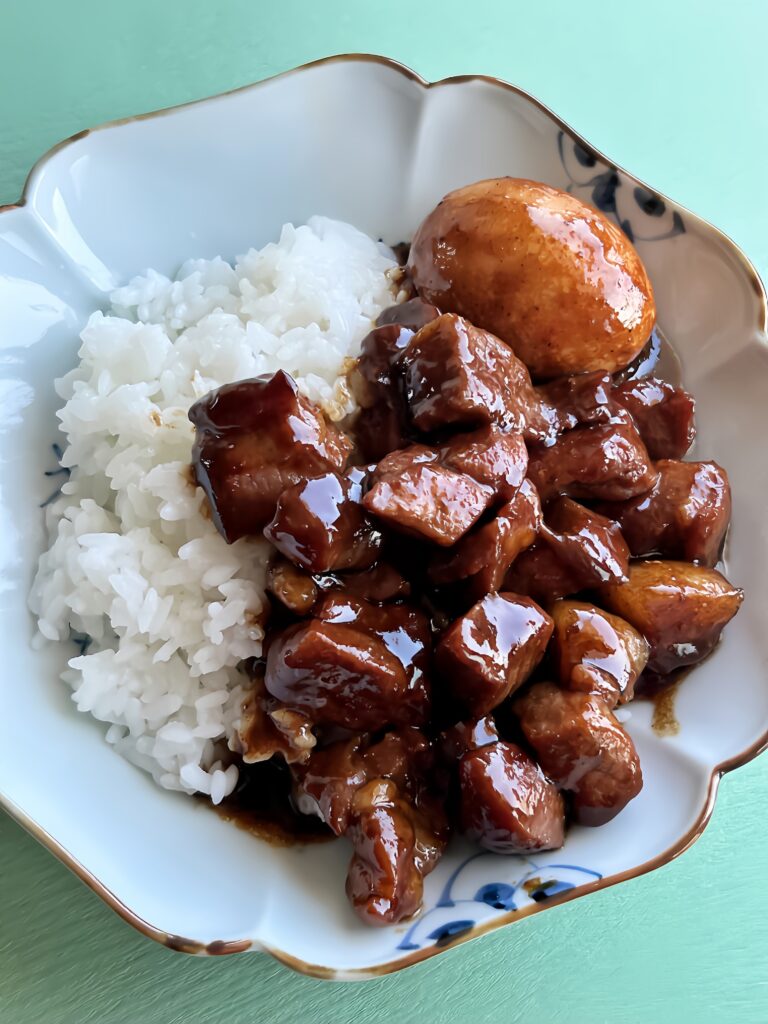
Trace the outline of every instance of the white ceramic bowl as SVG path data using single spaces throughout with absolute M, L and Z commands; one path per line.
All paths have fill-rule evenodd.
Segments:
M 661 865 L 689 846 L 711 815 L 719 774 L 755 756 L 768 739 L 767 634 L 764 623 L 768 600 L 767 464 L 763 448 L 768 426 L 765 292 L 755 269 L 721 232 L 616 168 L 531 96 L 495 79 L 463 77 L 430 85 L 395 62 L 363 55 L 332 58 L 223 96 L 82 133 L 51 151 L 32 171 L 21 202 L 0 212 L 0 626 L 4 666 L 0 681 L 0 801 L 12 814 L 137 928 L 174 948 L 201 953 L 264 949 L 299 970 L 326 977 L 365 976 L 395 970 L 456 942 Z M 411 924 L 374 931 L 359 924 L 342 895 L 348 850 L 344 842 L 287 850 L 266 845 L 217 818 L 194 800 L 162 791 L 105 745 L 100 726 L 76 712 L 59 677 L 65 650 L 32 651 L 33 624 L 24 600 L 44 537 L 39 506 L 53 485 L 56 400 L 51 382 L 74 363 L 78 332 L 91 311 L 106 304 L 106 291 L 149 266 L 171 273 L 186 257 L 230 256 L 273 239 L 284 221 L 302 222 L 314 212 L 341 218 L 392 242 L 406 238 L 445 191 L 477 179 L 509 173 L 568 188 L 611 214 L 631 233 L 653 280 L 662 328 L 681 356 L 685 382 L 698 399 L 698 452 L 727 466 L 734 486 L 734 516 L 728 555 L 729 576 L 746 590 L 745 604 L 713 656 L 685 680 L 676 699 L 679 735 L 661 739 L 651 728 L 651 704 L 633 704 L 629 728 L 641 755 L 646 787 L 621 815 L 601 829 L 572 828 L 563 850 L 529 859 L 479 854 L 457 841 L 427 881 L 424 912 Z

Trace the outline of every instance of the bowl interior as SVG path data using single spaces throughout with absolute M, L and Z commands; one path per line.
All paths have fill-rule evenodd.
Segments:
M 50 834 L 137 915 L 159 929 L 201 941 L 250 939 L 310 964 L 342 971 L 396 965 L 515 909 L 544 905 L 660 858 L 694 833 L 707 806 L 713 768 L 755 746 L 768 727 L 768 691 L 763 680 L 768 644 L 759 619 L 768 601 L 764 515 L 767 470 L 761 444 L 768 422 L 764 395 L 768 374 L 764 337 L 765 304 L 755 272 L 723 235 L 607 164 L 531 99 L 498 83 L 480 79 L 449 81 L 430 88 L 392 64 L 362 58 L 321 63 L 233 94 L 93 132 L 56 151 L 31 177 L 24 206 L 0 215 L 0 628 L 6 665 L 0 676 L 0 794 L 20 813 Z M 529 861 L 487 855 L 467 861 L 474 852 L 458 841 L 426 884 L 425 914 L 411 927 L 372 931 L 358 924 L 342 897 L 348 850 L 344 842 L 286 849 L 267 846 L 216 817 L 199 802 L 163 791 L 106 747 L 101 726 L 76 713 L 58 676 L 73 649 L 32 650 L 33 623 L 24 603 L 44 537 L 40 505 L 59 484 L 51 445 L 57 441 L 53 379 L 74 365 L 78 332 L 92 310 L 106 305 L 109 289 L 150 266 L 170 274 L 188 257 L 233 256 L 276 237 L 284 221 L 302 222 L 315 212 L 340 218 L 392 243 L 409 238 L 420 220 L 447 190 L 474 180 L 506 173 L 565 187 L 602 207 L 630 232 L 651 274 L 662 328 L 680 355 L 685 383 L 697 396 L 699 429 L 696 453 L 724 464 L 731 475 L 735 501 L 727 571 L 748 596 L 717 652 L 682 684 L 677 698 L 678 736 L 660 739 L 651 728 L 651 705 L 633 705 L 629 728 L 639 748 L 646 782 L 642 794 L 612 824 L 597 830 L 573 828 L 564 850 Z M 554 882 L 537 902 L 522 884 L 534 874 Z

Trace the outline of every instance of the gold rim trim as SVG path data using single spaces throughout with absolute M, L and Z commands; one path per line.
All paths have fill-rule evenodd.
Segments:
M 705 803 L 691 828 L 667 850 L 642 864 L 552 898 L 546 902 L 503 914 L 473 928 L 442 947 L 429 946 L 395 960 L 365 968 L 337 969 L 306 962 L 276 948 L 252 939 L 216 940 L 206 943 L 165 932 L 142 918 L 126 905 L 72 854 L 12 801 L 0 793 L 0 806 L 19 824 L 62 862 L 124 920 L 144 935 L 176 951 L 194 955 L 223 955 L 251 950 L 267 953 L 286 966 L 305 975 L 328 980 L 359 980 L 378 977 L 398 971 L 514 922 L 647 873 L 670 862 L 691 847 L 703 832 L 712 816 L 720 780 L 724 774 L 749 762 L 768 748 L 768 728 L 749 748 L 717 765 L 711 772 Z M 98 131 L 157 117 L 247 91 L 255 90 L 268 83 L 320 66 L 345 63 L 371 63 L 386 67 L 425 89 L 481 82 L 513 93 L 531 103 L 589 153 L 662 199 L 700 227 L 727 244 L 744 268 L 759 302 L 762 322 L 757 325 L 757 330 L 768 331 L 768 295 L 759 273 L 741 248 L 725 232 L 646 183 L 602 153 L 535 96 L 500 78 L 483 75 L 461 75 L 430 82 L 408 67 L 392 59 L 368 53 L 350 53 L 321 58 L 254 83 L 247 84 L 206 98 L 104 123 L 93 128 L 82 130 L 54 145 L 34 165 L 27 176 L 19 202 L 0 206 L 0 214 L 23 208 L 38 176 L 56 153 Z

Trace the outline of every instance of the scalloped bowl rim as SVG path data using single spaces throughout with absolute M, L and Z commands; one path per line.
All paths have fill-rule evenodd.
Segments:
M 307 962 L 261 941 L 249 939 L 219 940 L 206 943 L 166 932 L 139 916 L 107 887 L 55 838 L 30 817 L 13 801 L 0 792 L 0 807 L 63 863 L 124 920 L 144 935 L 174 950 L 194 955 L 219 955 L 248 951 L 264 952 L 296 971 L 316 978 L 336 980 L 362 980 L 396 972 L 455 946 L 542 911 L 642 875 L 666 864 L 686 851 L 702 834 L 712 816 L 720 780 L 724 774 L 748 763 L 768 748 L 768 726 L 757 740 L 737 754 L 712 767 L 703 806 L 690 829 L 666 850 L 641 864 L 552 897 L 546 901 L 498 915 L 461 933 L 447 946 L 430 945 L 405 956 L 372 966 L 340 970 Z M 768 293 L 758 271 L 742 249 L 725 232 L 676 201 L 671 199 L 610 159 L 531 93 L 499 77 L 467 74 L 429 81 L 407 66 L 393 59 L 369 53 L 342 53 L 311 61 L 263 79 L 195 100 L 101 123 L 73 134 L 54 145 L 35 162 L 28 173 L 18 202 L 0 205 L 0 215 L 25 206 L 51 158 L 63 149 L 96 132 L 154 118 L 237 94 L 256 90 L 268 83 L 323 65 L 347 62 L 380 64 L 398 73 L 426 90 L 467 83 L 481 82 L 513 92 L 536 107 L 589 154 L 659 197 L 725 243 L 742 264 L 761 305 L 762 322 L 757 329 L 768 332 Z

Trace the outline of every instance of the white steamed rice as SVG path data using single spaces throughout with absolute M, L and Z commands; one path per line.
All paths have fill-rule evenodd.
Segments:
M 379 245 L 349 225 L 316 216 L 303 227 L 284 226 L 279 242 L 247 253 L 232 266 L 221 259 L 188 261 L 173 281 L 152 270 L 112 293 L 110 314 L 94 313 L 81 334 L 80 364 L 55 385 L 65 404 L 58 414 L 68 442 L 61 461 L 72 472 L 59 497 L 45 509 L 50 545 L 41 557 L 29 604 L 38 618 L 39 642 L 91 638 L 84 653 L 70 659 L 64 675 L 78 709 L 107 724 L 106 739 L 116 750 L 168 788 L 207 794 L 217 803 L 235 787 L 238 769 L 227 758 L 227 742 L 236 728 L 242 699 L 240 661 L 260 654 L 263 632 L 258 620 L 265 601 L 266 541 L 245 539 L 228 546 L 204 513 L 204 494 L 188 482 L 193 433 L 186 411 L 194 401 L 223 383 L 285 369 L 296 378 L 303 392 L 336 420 L 354 408 L 343 375 L 378 313 L 393 301 L 392 260 Z

